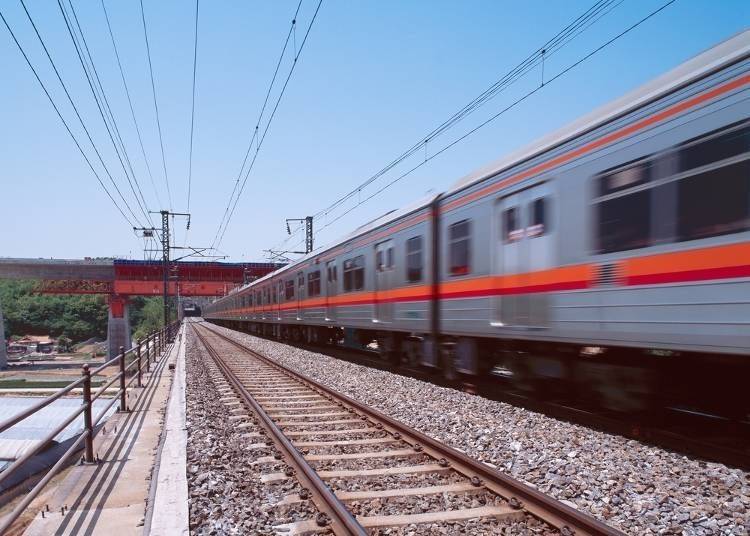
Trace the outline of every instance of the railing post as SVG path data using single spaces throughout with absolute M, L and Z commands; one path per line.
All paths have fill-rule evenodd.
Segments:
M 125 364 L 125 351 L 123 346 L 119 347 L 120 352 L 119 356 L 120 380 L 120 411 L 123 412 L 127 411 L 126 398 L 126 387 Z
M 138 387 L 142 387 L 142 371 L 141 364 L 142 366 L 141 357 L 141 346 L 142 342 L 140 338 L 137 341 L 136 351 L 137 361 L 137 370 L 138 378 L 137 383 Z
M 82 372 L 84 380 L 83 385 L 84 422 L 84 429 L 86 434 L 85 445 L 85 462 L 90 463 L 94 463 L 93 438 L 92 412 L 91 389 L 91 378 L 89 364 L 84 364 L 82 368 Z
M 147 371 L 150 371 L 151 359 L 150 360 L 151 352 L 151 345 L 153 338 L 151 333 L 149 333 L 146 339 L 146 353 L 147 367 Z

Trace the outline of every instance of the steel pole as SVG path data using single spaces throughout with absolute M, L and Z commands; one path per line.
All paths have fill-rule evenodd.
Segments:
M 126 398 L 126 387 L 125 364 L 125 352 L 124 347 L 120 346 L 119 351 L 120 384 L 120 411 L 123 412 L 127 411 Z
M 85 462 L 90 463 L 94 463 L 93 440 L 92 409 L 91 390 L 91 378 L 89 364 L 84 364 L 82 368 L 82 374 L 84 379 L 83 386 L 84 421 L 84 428 L 86 436 L 85 440 Z
M 136 352 L 137 360 L 137 369 L 138 378 L 137 383 L 138 387 L 142 387 L 142 372 L 141 351 L 141 347 L 142 341 L 139 337 L 137 340 Z

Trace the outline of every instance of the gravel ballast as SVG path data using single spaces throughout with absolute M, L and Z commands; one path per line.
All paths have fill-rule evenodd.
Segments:
M 703 462 L 633 440 L 588 429 L 510 405 L 387 372 L 335 359 L 328 356 L 219 327 L 211 327 L 233 337 L 257 351 L 326 385 L 373 407 L 522 481 L 629 534 L 747 535 L 750 524 L 750 473 L 720 464 Z
M 289 507 L 276 505 L 288 495 L 298 493 L 301 489 L 296 480 L 292 479 L 273 484 L 261 482 L 262 474 L 283 472 L 287 466 L 282 462 L 259 463 L 259 459 L 274 456 L 277 451 L 254 418 L 221 401 L 224 395 L 218 395 L 220 374 L 190 330 L 187 339 L 187 425 L 188 429 L 187 464 L 190 533 L 195 535 L 256 534 L 274 534 L 277 525 L 314 518 L 318 512 L 309 500 Z M 254 446 L 263 443 L 270 446 L 260 448 Z

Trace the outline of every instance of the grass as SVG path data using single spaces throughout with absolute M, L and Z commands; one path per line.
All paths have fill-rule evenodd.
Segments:
M 0 389 L 27 389 L 34 388 L 59 389 L 67 386 L 75 380 L 75 378 L 69 380 L 31 381 L 23 379 L 0 380 Z M 104 381 L 92 381 L 92 387 L 96 387 L 101 385 Z

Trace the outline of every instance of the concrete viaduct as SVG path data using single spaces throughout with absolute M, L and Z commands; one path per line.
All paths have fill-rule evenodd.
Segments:
M 49 294 L 102 294 L 107 296 L 109 305 L 108 340 L 109 356 L 114 356 L 120 346 L 131 347 L 128 307 L 128 299 L 132 296 L 161 296 L 163 291 L 163 263 L 159 261 L 140 261 L 109 259 L 81 259 L 71 260 L 49 259 L 26 259 L 0 258 L 0 279 L 14 279 L 37 280 L 37 292 Z M 193 297 L 216 297 L 224 295 L 237 286 L 260 277 L 284 265 L 274 263 L 171 262 L 169 266 L 168 294 L 172 296 Z M 0 363 L 0 368 L 5 368 L 6 362 L 1 303 L 0 305 Z

